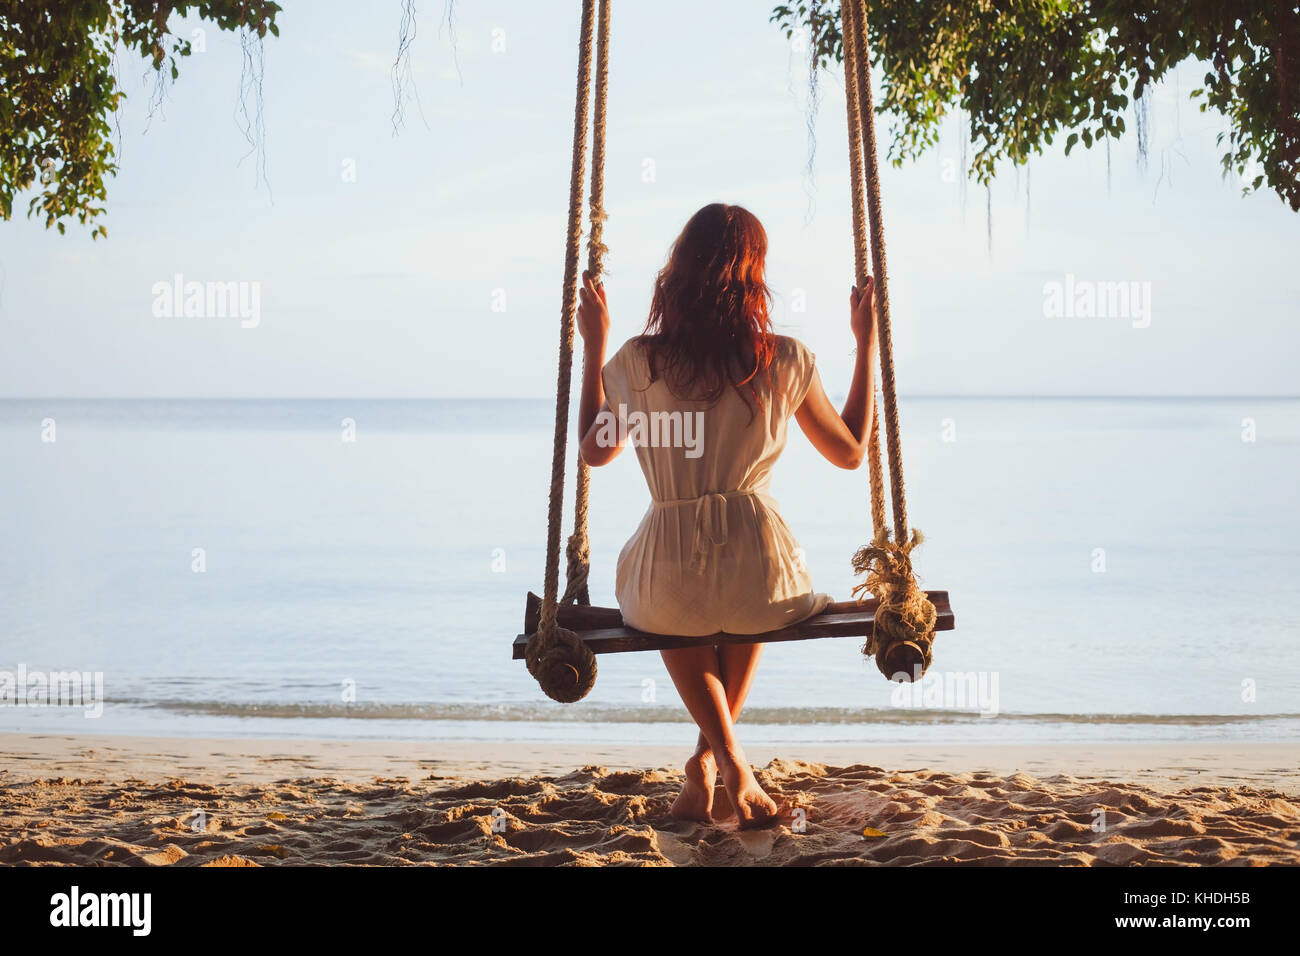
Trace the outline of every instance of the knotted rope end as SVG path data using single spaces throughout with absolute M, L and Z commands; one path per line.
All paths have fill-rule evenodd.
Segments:
M 924 541 L 924 536 L 915 529 L 905 542 L 894 541 L 887 528 L 880 528 L 871 544 L 858 549 L 852 560 L 855 573 L 866 575 L 865 580 L 853 588 L 853 596 L 862 602 L 866 591 L 880 601 L 874 616 L 873 632 L 862 648 L 863 653 L 873 657 L 880 672 L 891 680 L 906 682 L 918 680 L 930 666 L 937 611 L 917 581 L 912 565 L 911 552 Z
M 548 630 L 543 627 L 529 637 L 525 648 L 525 660 L 528 671 L 537 681 L 547 696 L 561 703 L 571 703 L 583 699 L 594 686 L 597 670 L 595 656 L 574 631 L 555 626 Z

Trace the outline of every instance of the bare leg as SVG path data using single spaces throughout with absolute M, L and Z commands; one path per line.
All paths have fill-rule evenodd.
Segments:
M 739 720 L 743 707 L 756 675 L 757 667 L 763 653 L 764 645 L 760 643 L 746 644 L 725 644 L 716 646 L 728 707 L 733 723 Z M 696 755 L 712 763 L 712 754 L 708 742 L 702 733 L 698 737 Z
M 710 746 L 704 741 L 684 764 L 685 782 L 671 809 L 671 814 L 674 818 L 707 822 L 712 822 L 712 811 L 717 768 Z M 699 647 L 700 652 L 713 652 L 713 660 L 705 659 L 706 666 L 719 667 L 715 646 Z M 702 732 L 698 740 L 706 741 Z M 666 665 L 669 661 L 665 652 L 664 658 Z
M 764 825 L 776 818 L 777 806 L 760 787 L 735 737 L 730 705 L 722 677 L 719 651 L 711 645 L 662 651 L 661 655 L 678 692 L 708 745 L 721 774 L 741 828 Z M 688 769 L 688 786 L 692 774 Z
M 686 783 L 674 807 L 674 815 L 689 819 L 710 819 L 714 788 L 717 776 L 717 766 L 709 743 L 702 733 L 698 737 L 696 750 L 685 763 Z M 732 722 L 737 722 L 754 679 L 764 645 L 760 643 L 715 645 L 719 658 L 720 669 Z

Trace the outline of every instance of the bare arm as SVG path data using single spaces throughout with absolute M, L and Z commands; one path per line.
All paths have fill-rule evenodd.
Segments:
M 805 398 L 795 413 L 796 420 L 815 448 L 831 463 L 846 469 L 856 469 L 862 464 L 867 452 L 874 408 L 874 395 L 878 348 L 875 319 L 874 281 L 869 277 L 864 291 L 860 294 L 856 286 L 851 293 L 852 327 L 857 343 L 852 383 L 842 411 L 837 414 L 816 371 Z
M 623 441 L 603 442 L 602 425 L 610 421 L 613 414 L 606 403 L 601 374 L 604 365 L 610 319 L 603 285 L 584 272 L 582 280 L 577 326 L 582 338 L 583 350 L 583 369 L 578 421 L 578 433 L 580 437 L 580 453 L 583 461 L 593 467 L 604 465 L 613 460 L 623 448 Z

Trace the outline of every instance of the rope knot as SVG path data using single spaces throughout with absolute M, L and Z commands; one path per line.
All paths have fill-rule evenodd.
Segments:
M 596 680 L 597 668 L 595 656 L 574 631 L 552 624 L 548 627 L 544 622 L 535 633 L 529 636 L 525 652 L 525 662 L 530 674 L 536 679 L 547 696 L 561 703 L 571 703 L 580 700 L 590 692 Z
M 862 648 L 864 654 L 874 656 L 877 667 L 888 679 L 902 681 L 917 681 L 930 666 L 937 611 L 917 582 L 912 566 L 911 552 L 925 540 L 920 532 L 914 529 L 909 540 L 902 542 L 893 540 L 888 529 L 879 528 L 871 545 L 860 548 L 851 559 L 855 573 L 866 575 L 865 580 L 853 588 L 853 596 L 861 601 L 860 593 L 869 592 L 879 600 L 872 634 Z

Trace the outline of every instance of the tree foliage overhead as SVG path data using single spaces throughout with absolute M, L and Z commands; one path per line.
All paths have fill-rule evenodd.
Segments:
M 0 0 L 0 215 L 10 220 L 16 195 L 30 188 L 36 191 L 26 210 L 63 232 L 67 218 L 94 226 L 92 236 L 106 235 L 105 227 L 93 221 L 105 211 L 106 179 L 116 173 L 112 118 L 125 94 L 116 75 L 118 54 L 140 55 L 161 80 L 178 78 L 180 59 L 191 54 L 191 41 L 169 32 L 168 21 L 173 14 L 183 18 L 193 13 L 224 31 L 239 31 L 244 39 L 246 60 L 251 56 L 249 45 L 279 31 L 274 19 L 281 5 L 263 0 L 213 0 L 173 3 L 150 0 Z
M 937 143 L 942 120 L 955 107 L 969 116 L 969 136 L 975 148 L 970 175 L 987 184 L 1002 159 L 1021 164 L 1062 135 L 1067 153 L 1080 141 L 1086 147 L 1126 132 L 1125 113 L 1133 109 L 1139 150 L 1145 154 L 1145 94 L 1184 59 L 1209 64 L 1200 85 L 1189 93 L 1203 111 L 1217 111 L 1229 126 L 1220 136 L 1223 171 L 1250 177 L 1245 191 L 1270 186 L 1293 210 L 1300 211 L 1300 6 L 1289 0 L 867 0 L 872 61 L 883 75 L 877 110 L 894 116 L 889 158 L 898 165 Z M 839 0 L 801 0 L 776 6 L 770 17 L 790 35 L 805 30 L 815 62 L 824 66 L 843 57 Z
M 1062 136 L 1066 151 L 1123 135 L 1132 110 L 1140 152 L 1145 152 L 1146 91 L 1185 59 L 1209 64 L 1201 83 L 1190 95 L 1225 118 L 1227 129 L 1220 137 L 1223 171 L 1250 177 L 1247 191 L 1269 186 L 1294 210 L 1300 211 L 1300 7 L 1295 0 L 867 0 L 873 62 L 883 73 L 878 109 L 895 117 L 889 156 L 897 165 L 936 144 L 944 117 L 957 108 L 969 117 L 973 177 L 987 184 L 1003 159 L 1020 165 Z M 117 170 L 112 118 L 125 95 L 118 77 L 119 56 L 140 57 L 161 83 L 179 76 L 179 59 L 191 54 L 191 40 L 169 32 L 169 18 L 194 15 L 224 31 L 238 32 L 244 44 L 245 70 L 257 74 L 265 34 L 278 35 L 279 3 L 262 0 L 212 0 L 172 3 L 155 0 L 0 0 L 0 216 L 10 220 L 18 194 L 33 191 L 27 210 L 63 232 L 69 219 L 92 226 L 92 236 L 106 233 L 95 220 L 105 212 L 106 182 Z M 842 59 L 839 0 L 794 0 L 776 6 L 770 18 L 788 32 L 807 29 L 815 67 Z M 251 142 L 261 128 L 241 100 Z

